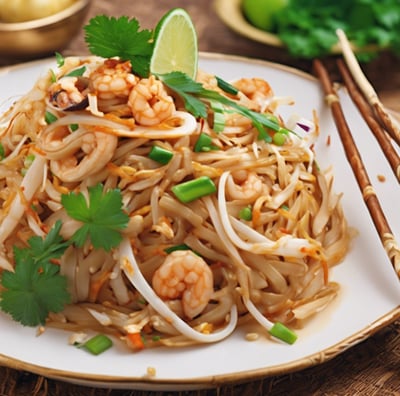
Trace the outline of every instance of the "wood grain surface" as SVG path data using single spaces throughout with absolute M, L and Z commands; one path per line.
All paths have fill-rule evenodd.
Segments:
M 235 395 L 250 396 L 319 395 L 323 396 L 362 395 L 392 396 L 400 394 L 400 322 L 398 321 L 381 330 L 367 340 L 353 347 L 323 364 L 293 373 L 240 384 L 224 384 L 208 391 L 154 392 L 91 388 L 49 379 L 7 367 L 0 367 L 0 396 L 85 396 L 89 395 L 102 396 L 130 396 L 134 395 L 163 396 L 230 396 Z M 166 11 L 173 7 L 183 7 L 192 15 L 198 34 L 200 50 L 258 58 L 285 64 L 310 72 L 312 62 L 290 58 L 284 49 L 268 47 L 251 41 L 232 32 L 216 17 L 212 0 L 95 0 L 87 18 L 100 14 L 116 16 L 125 15 L 139 19 L 142 27 L 153 28 L 155 24 Z M 389 53 L 383 53 L 380 57 L 362 68 L 378 92 L 383 102 L 392 110 L 400 112 L 400 60 Z M 82 34 L 78 34 L 61 53 L 65 55 L 87 54 Z M 0 55 L 0 65 L 9 65 L 19 61 L 5 58 Z M 330 57 L 326 62 L 333 67 L 335 59 Z

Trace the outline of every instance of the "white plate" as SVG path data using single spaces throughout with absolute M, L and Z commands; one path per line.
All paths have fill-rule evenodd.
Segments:
M 234 335 L 217 344 L 178 349 L 159 348 L 132 353 L 118 345 L 100 356 L 94 357 L 67 344 L 68 334 L 62 331 L 48 330 L 38 338 L 35 329 L 21 327 L 4 314 L 0 315 L 1 336 L 0 347 L 0 364 L 76 383 L 119 388 L 161 390 L 205 388 L 228 382 L 249 380 L 301 369 L 327 360 L 365 339 L 379 329 L 400 317 L 400 283 L 382 247 L 343 152 L 329 109 L 325 106 L 319 83 L 312 77 L 296 70 L 265 62 L 212 54 L 202 54 L 200 62 L 202 68 L 227 80 L 245 76 L 252 77 L 263 77 L 269 81 L 278 96 L 291 95 L 296 101 L 295 105 L 282 107 L 281 112 L 284 118 L 295 112 L 311 119 L 313 110 L 320 116 L 321 136 L 316 148 L 320 166 L 324 168 L 332 164 L 336 175 L 335 190 L 344 192 L 343 204 L 349 223 L 360 231 L 352 249 L 343 263 L 334 268 L 332 278 L 341 284 L 340 296 L 326 311 L 316 318 L 304 329 L 298 332 L 299 340 L 292 346 L 275 343 L 263 337 L 254 342 L 244 341 L 244 331 L 239 329 Z M 397 239 L 400 237 L 400 218 L 397 205 L 400 201 L 400 188 L 377 144 L 346 93 L 342 92 L 341 99 L 350 126 L 353 131 L 372 181 Z M 2 109 L 19 95 L 29 89 L 38 75 L 49 66 L 50 61 L 23 65 L 0 72 L 0 103 Z M 155 367 L 156 377 L 146 377 L 148 367 Z M 385 175 L 386 182 L 378 182 L 378 175 Z M 330 135 L 330 145 L 325 144 Z

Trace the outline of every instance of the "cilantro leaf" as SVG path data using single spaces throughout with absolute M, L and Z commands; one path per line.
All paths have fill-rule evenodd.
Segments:
M 27 259 L 27 257 L 30 257 L 36 261 L 40 265 L 49 262 L 53 259 L 60 258 L 68 246 L 70 244 L 66 241 L 64 241 L 62 237 L 59 233 L 62 225 L 61 221 L 57 221 L 53 227 L 49 232 L 45 239 L 38 236 L 34 236 L 29 239 L 28 242 L 30 249 L 14 249 L 14 254 L 17 258 L 21 258 Z
M 61 257 L 68 245 L 59 234 L 61 222 L 57 222 L 44 240 L 36 236 L 29 239 L 29 248 L 14 248 L 14 258 L 16 263 L 14 272 L 8 271 L 3 271 L 0 282 L 4 289 L 0 294 L 0 308 L 5 312 L 11 315 L 13 319 L 25 326 L 33 326 L 44 324 L 49 312 L 60 312 L 71 299 L 67 289 L 67 281 L 65 277 L 59 274 L 59 267 L 51 262 L 51 260 Z
M 149 64 L 153 49 L 152 34 L 152 30 L 139 30 L 139 23 L 137 19 L 130 19 L 125 16 L 117 18 L 100 15 L 91 19 L 88 24 L 84 27 L 85 33 L 85 40 L 91 53 L 105 58 L 118 57 L 124 60 L 130 60 L 133 71 L 141 76 L 147 76 L 149 73 Z
M 111 189 L 104 193 L 102 183 L 89 188 L 89 201 L 88 203 L 82 193 L 71 193 L 62 195 L 61 201 L 69 216 L 83 223 L 83 224 L 74 234 L 71 239 L 77 246 L 81 247 L 89 238 L 95 249 L 102 248 L 108 252 L 114 247 L 118 246 L 122 239 L 120 231 L 127 226 L 130 217 L 122 210 L 122 195 L 119 189 Z

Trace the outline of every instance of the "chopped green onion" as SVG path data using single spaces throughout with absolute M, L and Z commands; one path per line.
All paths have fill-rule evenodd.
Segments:
M 217 84 L 220 89 L 229 94 L 236 95 L 238 94 L 239 90 L 235 87 L 221 78 L 216 76 L 215 77 L 217 81 Z
M 91 338 L 82 345 L 83 347 L 91 353 L 95 355 L 98 355 L 102 353 L 108 349 L 112 347 L 113 343 L 111 339 L 107 336 L 103 334 L 99 334 Z
M 213 130 L 216 132 L 221 132 L 224 130 L 225 126 L 225 113 L 224 115 L 225 110 L 223 104 L 215 100 L 210 100 L 210 105 L 214 115 L 213 120 Z
M 175 245 L 164 249 L 164 252 L 168 254 L 172 253 L 173 251 L 184 250 L 191 250 L 191 249 L 188 245 L 184 244 L 178 244 L 180 245 Z
M 283 204 L 282 206 L 281 204 L 281 209 L 288 211 L 289 209 L 289 207 L 287 205 Z
M 174 153 L 170 151 L 156 145 L 154 145 L 151 150 L 149 154 L 149 158 L 159 163 L 164 165 L 168 163 L 172 158 Z
M 281 323 L 280 322 L 276 322 L 269 331 L 269 332 L 272 336 L 281 340 L 289 344 L 293 344 L 297 339 L 297 335 L 291 330 Z
M 181 202 L 186 203 L 193 201 L 204 196 L 206 196 L 216 192 L 217 189 L 213 181 L 207 176 L 203 176 L 174 186 L 173 185 L 172 190 L 175 195 Z
M 83 75 L 86 70 L 86 66 L 82 66 L 82 67 L 73 70 L 65 75 L 65 77 L 78 77 Z
M 203 133 L 200 133 L 199 137 L 194 146 L 194 152 L 198 152 L 207 151 L 218 149 L 219 148 L 212 144 L 212 138 L 208 134 L 201 132 Z
M 75 132 L 79 127 L 79 125 L 77 124 L 70 124 L 69 127 L 71 131 L 71 132 Z
M 56 121 L 57 121 L 58 118 L 52 113 L 48 111 L 46 111 L 45 114 L 45 122 L 48 124 L 50 124 Z
M 286 134 L 285 134 L 281 132 L 276 132 L 273 136 L 273 138 L 272 139 L 274 144 L 278 146 L 283 146 L 286 140 Z
M 252 211 L 251 207 L 248 206 L 243 208 L 239 211 L 239 218 L 246 221 L 251 221 L 252 219 Z

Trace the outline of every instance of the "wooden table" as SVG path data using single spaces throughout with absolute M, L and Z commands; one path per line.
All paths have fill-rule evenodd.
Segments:
M 0 395 L 14 396 L 41 395 L 73 396 L 90 395 L 103 396 L 154 395 L 196 395 L 201 396 L 222 395 L 246 395 L 250 396 L 265 395 L 277 396 L 282 395 L 400 395 L 400 320 L 381 330 L 367 340 L 323 364 L 290 374 L 266 378 L 249 383 L 239 384 L 229 384 L 207 391 L 181 392 L 150 392 L 104 389 L 93 389 L 48 379 L 9 368 L 0 368 Z M 192 17 L 198 33 L 200 50 L 259 58 L 286 64 L 310 72 L 311 62 L 292 59 L 283 49 L 271 48 L 251 41 L 232 32 L 216 17 L 211 0 L 146 0 L 142 1 L 112 0 L 95 0 L 87 18 L 100 14 L 106 14 L 115 16 L 126 15 L 137 18 L 143 28 L 153 28 L 162 15 L 171 7 L 185 7 Z M 363 68 L 376 88 L 383 102 L 392 109 L 400 112 L 400 61 L 390 54 L 383 55 Z M 74 38 L 67 47 L 62 51 L 64 55 L 87 53 L 82 34 Z M 0 58 L 0 65 L 12 64 L 12 60 Z M 334 60 L 330 59 L 328 64 Z

